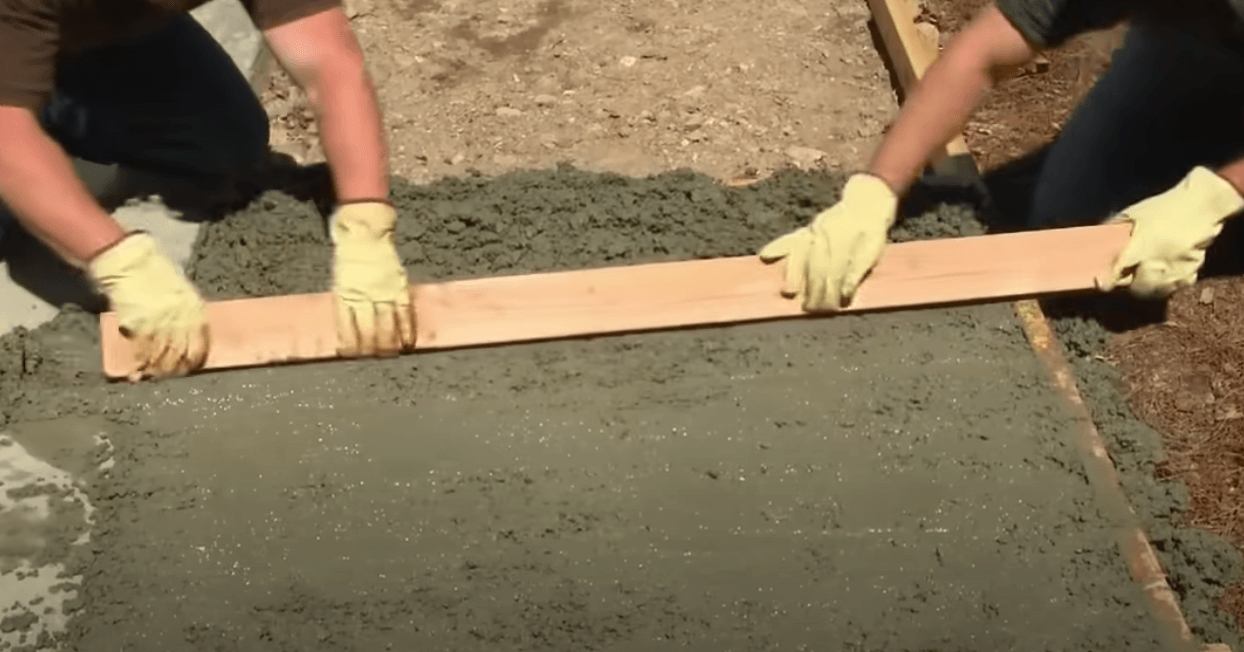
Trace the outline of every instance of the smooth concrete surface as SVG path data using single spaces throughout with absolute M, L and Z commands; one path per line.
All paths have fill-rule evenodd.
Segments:
M 18 234 L 18 238 L 7 246 L 5 258 L 0 261 L 0 334 L 19 326 L 33 328 L 51 319 L 63 304 L 70 302 L 93 308 L 100 303 L 80 274 L 62 263 L 43 248 Z M 261 83 L 265 70 L 266 52 L 261 35 L 254 26 L 239 0 L 213 0 L 191 13 L 221 44 L 257 88 Z M 200 225 L 194 220 L 185 220 L 158 201 L 145 200 L 131 203 L 114 211 L 114 216 L 125 225 L 148 230 L 158 239 L 166 254 L 179 264 L 186 263 Z M 92 192 L 99 196 L 105 191 L 116 174 L 116 166 L 104 166 L 78 160 L 75 164 L 80 176 Z

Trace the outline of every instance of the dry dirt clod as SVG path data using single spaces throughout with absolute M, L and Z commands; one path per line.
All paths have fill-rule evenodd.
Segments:
M 812 148 L 800 146 L 792 146 L 786 150 L 787 156 L 799 167 L 805 169 L 813 167 L 820 162 L 827 158 L 828 154 L 824 151 Z

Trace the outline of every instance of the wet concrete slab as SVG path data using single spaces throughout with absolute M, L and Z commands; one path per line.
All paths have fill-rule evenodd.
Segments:
M 143 386 L 104 385 L 99 378 L 97 333 L 89 316 L 71 310 L 38 332 L 0 337 L 0 406 L 16 443 L 35 442 L 70 426 L 95 433 L 79 452 L 85 472 L 80 477 L 94 511 L 89 545 L 62 545 L 76 530 L 65 528 L 56 559 L 81 580 L 63 641 L 67 649 L 771 650 L 1039 650 L 1160 649 L 1156 626 L 1115 547 L 1111 521 L 1097 506 L 1075 452 L 1069 418 L 1006 304 L 616 337 L 218 373 Z M 725 190 L 690 172 L 633 179 L 562 169 L 492 178 L 449 180 L 429 186 L 395 185 L 399 249 L 416 279 L 748 253 L 836 200 L 842 179 L 792 172 L 747 189 Z M 213 297 L 323 289 L 330 250 L 316 206 L 272 192 L 207 230 L 191 258 L 191 275 Z M 1210 561 L 1181 568 L 1184 593 L 1203 597 L 1238 563 L 1208 541 L 1174 537 L 1165 552 Z M 979 230 L 967 206 L 936 204 L 914 212 L 895 237 L 932 237 Z M 1177 495 L 1152 486 L 1143 508 L 1169 525 L 1177 515 Z

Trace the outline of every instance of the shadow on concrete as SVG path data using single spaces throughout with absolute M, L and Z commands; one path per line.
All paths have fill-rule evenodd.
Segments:
M 326 217 L 334 204 L 331 177 L 325 164 L 301 166 L 288 156 L 273 153 L 266 167 L 239 181 L 233 188 L 220 192 L 139 175 L 123 175 L 113 166 L 103 166 L 79 160 L 74 161 L 79 176 L 104 208 L 112 212 L 155 195 L 168 210 L 158 209 L 159 220 L 201 223 L 213 221 L 242 208 L 269 190 L 280 190 L 301 200 L 313 202 Z M 0 259 L 11 282 L 56 310 L 68 304 L 74 304 L 90 312 L 100 312 L 107 308 L 106 300 L 93 289 L 83 272 L 64 262 L 46 246 L 14 223 L 0 241 Z M 17 289 L 0 287 L 8 311 L 23 312 L 27 307 L 12 304 L 25 300 Z M 28 309 L 37 312 L 39 308 L 32 306 Z

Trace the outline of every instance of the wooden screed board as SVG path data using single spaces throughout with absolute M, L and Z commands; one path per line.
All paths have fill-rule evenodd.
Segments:
M 799 302 L 780 296 L 783 263 L 767 265 L 752 256 L 448 281 L 411 286 L 417 320 L 417 350 L 432 350 L 665 329 L 806 317 Z M 1106 271 L 1129 237 L 1128 225 L 1105 225 L 891 244 L 858 292 L 849 312 L 999 300 L 1094 289 L 1096 276 Z M 332 295 L 324 293 L 239 299 L 208 303 L 212 345 L 204 369 L 222 369 L 337 358 Z M 100 319 L 104 373 L 111 379 L 125 378 L 136 367 L 128 340 L 119 332 L 115 313 L 104 313 Z

